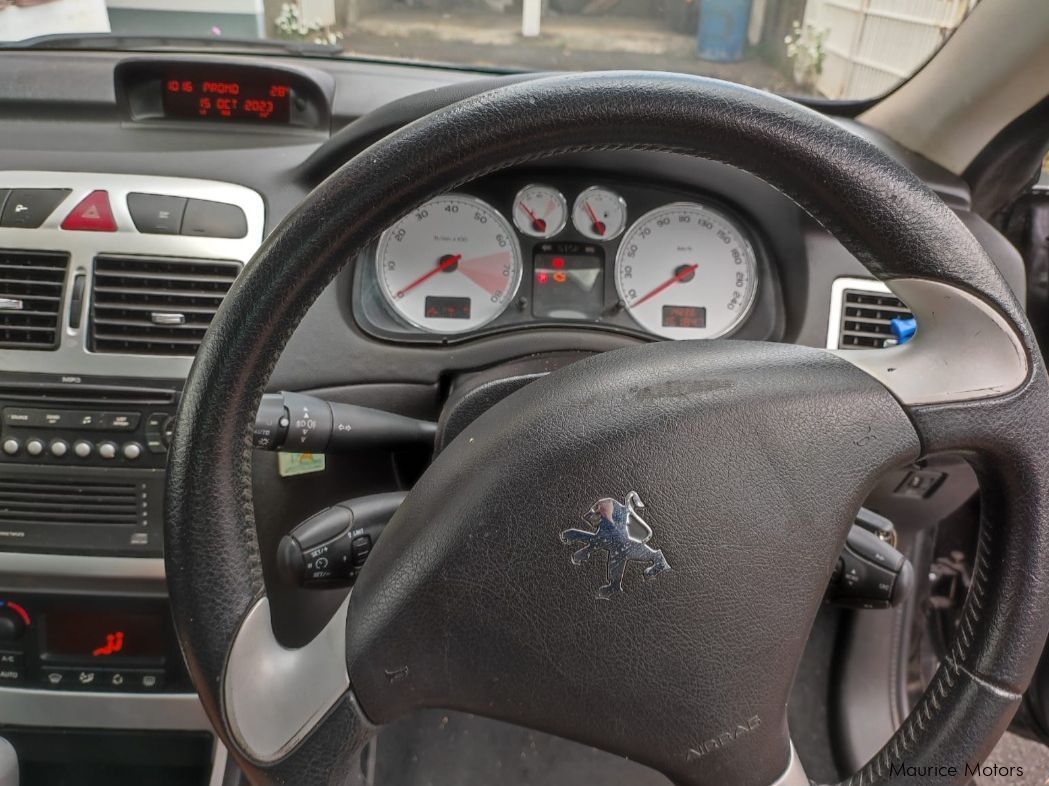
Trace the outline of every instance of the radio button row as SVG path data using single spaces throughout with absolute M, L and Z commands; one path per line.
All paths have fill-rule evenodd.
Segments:
M 11 407 L 5 407 L 3 411 L 3 423 L 9 426 L 22 427 L 67 428 L 83 430 L 134 431 L 137 427 L 141 417 L 139 412 L 108 412 L 77 410 L 52 410 Z
M 3 441 L 2 447 L 3 451 L 6 455 L 15 455 L 19 452 L 21 445 L 17 439 L 10 438 Z

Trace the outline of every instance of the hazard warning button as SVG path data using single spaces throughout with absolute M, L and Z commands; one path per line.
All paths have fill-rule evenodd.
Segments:
M 112 232 L 118 231 L 110 205 L 107 192 L 103 190 L 97 190 L 92 192 L 77 204 L 75 208 L 68 214 L 61 224 L 61 228 L 65 230 Z

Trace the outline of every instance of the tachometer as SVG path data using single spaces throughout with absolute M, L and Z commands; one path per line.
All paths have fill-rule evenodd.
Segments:
M 380 289 L 391 308 L 409 323 L 428 332 L 450 334 L 470 331 L 489 323 L 502 313 L 515 295 L 522 275 L 521 253 L 512 228 L 501 214 L 482 200 L 461 194 L 446 194 L 430 201 L 403 218 L 383 233 L 377 247 L 376 268 Z
M 753 247 L 735 223 L 719 211 L 698 204 L 682 202 L 665 205 L 641 216 L 624 235 L 616 259 L 615 276 L 618 293 L 626 309 L 643 328 L 655 334 L 673 339 L 718 337 L 729 333 L 739 325 L 752 308 L 757 288 L 756 259 Z

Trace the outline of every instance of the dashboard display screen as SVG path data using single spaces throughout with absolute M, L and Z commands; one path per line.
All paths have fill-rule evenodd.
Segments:
M 467 297 L 445 296 L 426 296 L 424 304 L 424 316 L 428 319 L 470 319 L 471 313 L 471 299 Z
M 701 329 L 706 326 L 706 311 L 705 307 L 664 305 L 662 309 L 662 326 L 672 328 L 686 328 Z
M 599 247 L 587 244 L 565 243 L 549 243 L 538 246 L 534 258 L 533 315 L 539 318 L 568 319 L 597 319 L 602 312 L 604 294 L 603 290 L 604 258 Z
M 165 653 L 161 616 L 129 613 L 115 613 L 93 610 L 69 610 L 46 613 L 44 624 L 44 654 L 46 658 L 104 661 L 139 660 L 161 660 Z
M 283 80 L 265 78 L 255 75 L 232 75 L 217 71 L 211 75 L 170 72 L 161 79 L 162 103 L 165 116 L 177 118 L 236 122 L 241 121 L 288 124 L 291 118 L 292 88 Z

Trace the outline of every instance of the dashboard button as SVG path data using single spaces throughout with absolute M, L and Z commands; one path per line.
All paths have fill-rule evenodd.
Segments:
M 16 189 L 11 191 L 0 216 L 0 227 L 38 228 L 44 221 L 69 194 L 72 189 Z
M 50 448 L 51 453 L 56 457 L 63 457 L 68 453 L 69 445 L 66 441 L 59 439 L 51 441 Z
M 117 447 L 115 443 L 106 441 L 99 444 L 98 447 L 98 454 L 104 459 L 115 459 L 117 452 Z
M 117 226 L 110 205 L 107 192 L 103 190 L 95 190 L 81 200 L 68 214 L 61 224 L 61 229 L 69 231 L 89 231 L 112 232 L 117 231 Z
M 124 431 L 133 431 L 137 428 L 141 415 L 138 413 L 103 413 L 100 418 L 100 428 L 107 430 Z
M 39 456 L 45 451 L 45 445 L 41 439 L 33 438 L 26 442 L 25 448 L 27 453 L 32 456 Z
M 18 452 L 21 446 L 18 440 L 13 438 L 5 439 L 2 446 L 3 452 L 7 455 L 16 455 Z
M 94 447 L 90 442 L 83 440 L 79 440 L 74 445 L 74 454 L 80 458 L 86 458 L 90 456 L 93 451 Z
M 47 687 L 56 688 L 63 687 L 68 681 L 68 673 L 63 669 L 48 669 L 41 672 L 40 679 L 41 683 Z
M 24 656 L 23 651 L 15 650 L 0 651 L 0 668 L 21 667 L 24 661 Z
M 24 675 L 23 670 L 20 666 L 6 666 L 0 665 L 0 684 L 14 684 L 21 683 Z
M 130 442 L 123 445 L 122 452 L 124 457 L 129 460 L 136 460 L 142 455 L 142 446 L 134 442 Z
M 179 234 L 187 202 L 187 198 L 145 193 L 129 193 L 127 199 L 128 208 L 137 230 L 142 233 L 157 234 Z
M 243 211 L 238 206 L 225 203 L 190 199 L 186 206 L 181 229 L 181 235 L 223 238 L 244 238 L 247 234 L 247 222 Z
M 145 690 L 155 690 L 163 687 L 165 675 L 163 670 L 150 670 L 136 673 L 134 681 L 136 687 Z

